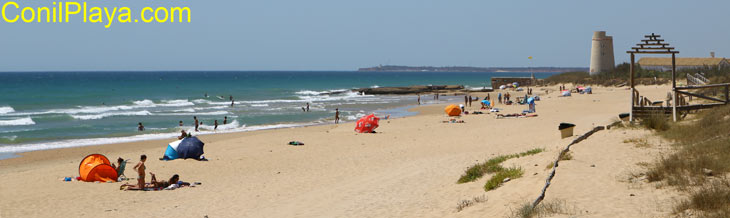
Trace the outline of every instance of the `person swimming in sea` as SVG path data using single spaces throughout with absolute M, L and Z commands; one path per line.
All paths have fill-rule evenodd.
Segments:
M 179 121 L 179 126 L 182 127 L 183 125 L 183 121 Z
M 224 116 L 223 124 L 226 125 L 227 123 L 227 116 Z
M 138 125 L 138 131 L 144 131 L 145 129 L 145 128 L 141 122 L 139 122 Z
M 218 121 L 216 120 L 214 120 L 214 131 L 217 130 L 218 125 Z

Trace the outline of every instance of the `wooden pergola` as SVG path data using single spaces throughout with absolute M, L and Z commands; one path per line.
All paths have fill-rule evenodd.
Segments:
M 672 47 L 657 35 L 653 33 L 650 35 L 645 35 L 646 39 L 642 40 L 636 47 L 632 47 L 627 53 L 631 55 L 630 76 L 630 86 L 632 94 L 630 120 L 633 121 L 635 116 L 639 116 L 657 113 L 667 114 L 671 113 L 675 122 L 678 120 L 678 111 L 685 111 L 701 109 L 722 105 L 730 103 L 729 93 L 730 83 L 706 85 L 690 86 L 677 87 L 676 82 L 676 56 L 679 52 Z M 671 107 L 664 107 L 660 102 L 656 103 L 649 100 L 645 97 L 641 96 L 635 87 L 635 54 L 669 54 L 672 58 L 672 92 Z M 725 99 L 720 99 L 689 92 L 684 90 L 710 88 L 725 87 Z M 685 101 L 683 95 L 691 96 L 717 102 L 717 103 L 690 105 Z

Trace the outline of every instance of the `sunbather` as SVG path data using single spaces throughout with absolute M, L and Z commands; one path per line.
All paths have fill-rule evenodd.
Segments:
M 172 184 L 177 184 L 179 180 L 179 175 L 177 174 L 173 175 L 168 181 L 162 180 L 157 182 L 156 175 L 150 172 L 151 177 L 151 181 L 150 183 L 145 185 L 145 188 L 165 188 L 171 185 Z

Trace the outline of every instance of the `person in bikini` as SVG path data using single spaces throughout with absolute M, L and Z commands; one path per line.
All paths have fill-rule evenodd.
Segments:
M 137 184 L 124 184 L 120 186 L 120 189 L 129 190 L 143 190 L 145 186 L 145 172 L 146 168 L 145 164 L 144 164 L 147 158 L 146 155 L 142 154 L 140 158 L 140 162 L 138 162 L 134 167 L 134 171 L 135 169 L 138 173 L 138 180 Z

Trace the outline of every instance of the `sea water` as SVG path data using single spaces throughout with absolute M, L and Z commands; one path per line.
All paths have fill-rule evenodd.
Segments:
M 416 95 L 366 95 L 349 90 L 356 88 L 423 85 L 465 85 L 468 89 L 490 86 L 490 78 L 507 76 L 526 77 L 531 73 L 459 72 L 331 72 L 303 71 L 298 72 L 40 72 L 0 73 L 0 153 L 5 157 L 13 153 L 37 150 L 169 138 L 179 135 L 180 130 L 191 131 L 194 125 L 193 116 L 203 123 L 196 134 L 207 134 L 311 125 L 334 122 L 334 109 L 339 108 L 343 122 L 352 121 L 371 113 L 382 116 L 389 114 L 393 117 L 410 115 L 402 108 L 416 103 Z M 546 78 L 554 73 L 536 73 L 536 78 Z M 421 96 L 424 103 L 432 103 L 432 96 Z M 462 98 L 444 96 L 440 99 L 458 101 Z M 137 131 L 138 122 L 144 123 L 145 131 Z M 311 104 L 309 113 L 301 110 L 307 103 Z M 219 125 L 215 132 L 213 123 L 216 119 Z M 228 118 L 227 124 L 223 124 L 224 117 Z M 231 107 L 231 96 L 234 103 Z

